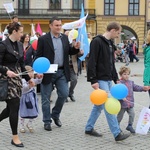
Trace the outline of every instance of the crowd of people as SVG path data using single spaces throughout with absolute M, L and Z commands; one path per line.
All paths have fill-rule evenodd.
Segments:
M 49 22 L 49 27 L 50 31 L 46 34 L 38 37 L 38 41 L 37 50 L 34 50 L 30 42 L 30 37 L 29 33 L 23 34 L 23 26 L 18 22 L 18 18 L 15 16 L 12 21 L 7 27 L 8 35 L 6 39 L 0 43 L 0 68 L 1 78 L 6 78 L 8 81 L 8 94 L 6 100 L 6 108 L 0 113 L 0 121 L 9 117 L 10 126 L 12 131 L 12 137 L 11 144 L 17 147 L 24 147 L 24 145 L 19 138 L 18 133 L 18 119 L 20 124 L 20 132 L 25 133 L 25 119 L 29 119 L 26 125 L 30 132 L 34 132 L 33 125 L 32 126 L 33 119 L 37 117 L 39 108 L 36 92 L 34 87 L 38 84 L 40 84 L 42 116 L 43 114 L 42 120 L 44 124 L 44 130 L 48 131 L 52 131 L 51 125 L 53 120 L 57 127 L 62 127 L 62 123 L 60 117 L 63 106 L 68 101 L 68 97 L 70 97 L 71 101 L 75 102 L 74 92 L 77 82 L 78 66 L 77 61 L 78 57 L 82 56 L 85 50 L 80 50 L 80 41 L 73 40 L 70 45 L 68 38 L 68 32 L 61 33 L 62 22 L 60 18 L 56 17 L 52 17 Z M 133 111 L 134 102 L 133 91 L 149 91 L 149 96 L 150 94 L 150 31 L 148 31 L 146 44 L 144 48 L 144 63 L 145 67 L 144 74 L 144 86 L 139 86 L 133 83 L 135 82 L 129 80 L 130 69 L 127 67 L 122 67 L 119 72 L 121 79 L 119 79 L 117 71 L 116 72 L 115 61 L 116 47 L 113 42 L 114 39 L 119 37 L 121 32 L 121 25 L 116 22 L 110 22 L 106 28 L 106 32 L 102 35 L 98 35 L 92 38 L 91 37 L 91 33 L 88 34 L 90 46 L 90 51 L 85 59 L 86 61 L 87 81 L 90 82 L 93 89 L 101 89 L 106 91 L 109 97 L 111 96 L 110 91 L 112 86 L 112 82 L 125 84 L 130 91 L 127 97 L 121 101 L 121 109 L 118 116 L 110 114 L 105 110 L 104 105 L 94 105 L 85 127 L 85 134 L 98 137 L 102 137 L 102 134 L 97 132 L 94 128 L 95 123 L 100 115 L 102 110 L 104 110 L 110 130 L 114 137 L 115 141 L 123 141 L 131 135 L 128 133 L 124 134 L 120 128 L 120 123 L 123 117 L 125 111 L 127 111 L 129 115 L 129 122 L 126 129 L 132 133 L 136 133 L 132 126 L 134 118 L 134 109 Z M 51 64 L 58 64 L 58 71 L 54 74 L 34 74 L 32 67 L 34 61 L 40 57 L 44 57 L 48 59 Z M 138 63 L 139 59 L 136 57 L 135 44 L 132 40 L 124 43 L 125 61 L 127 66 L 129 65 L 128 56 L 131 62 L 135 59 Z M 54 87 L 57 89 L 57 98 L 54 107 L 51 108 L 50 98 Z M 70 87 L 68 84 L 70 81 Z M 127 103 L 131 105 L 126 105 Z
M 120 47 L 120 46 L 115 49 L 119 49 L 114 53 L 116 54 L 115 57 L 116 55 L 115 61 L 118 62 L 118 61 L 126 63 L 126 67 L 127 65 L 128 67 L 129 63 L 133 63 L 135 59 L 137 63 L 139 60 L 138 56 L 137 58 L 138 51 L 138 47 L 135 41 L 133 40 L 124 40 L 123 46 Z

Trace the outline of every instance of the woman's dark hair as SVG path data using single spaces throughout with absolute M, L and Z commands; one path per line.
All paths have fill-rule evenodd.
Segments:
M 27 33 L 26 33 L 24 34 L 23 35 L 20 40 L 20 42 L 24 43 L 24 41 L 27 35 L 29 35 L 29 37 L 31 36 Z
M 17 33 L 20 28 L 20 27 L 24 27 L 18 22 L 12 22 L 14 23 L 10 23 L 7 27 L 9 35 L 10 33 L 11 35 L 14 29 Z

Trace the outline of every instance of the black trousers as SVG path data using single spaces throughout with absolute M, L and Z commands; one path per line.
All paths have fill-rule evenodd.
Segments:
M 13 136 L 14 135 L 15 135 L 19 134 L 17 133 L 18 123 L 18 115 L 20 103 L 20 99 L 19 98 L 16 98 L 12 99 L 6 100 L 6 108 L 1 112 L 0 117 L 0 121 L 9 117 L 10 126 L 12 131 Z

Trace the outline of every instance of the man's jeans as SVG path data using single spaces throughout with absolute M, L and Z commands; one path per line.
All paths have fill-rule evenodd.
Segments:
M 107 119 L 108 124 L 111 131 L 115 138 L 120 132 L 121 132 L 119 127 L 116 115 L 109 114 L 105 109 L 104 106 L 104 104 L 100 105 L 94 105 L 91 113 L 85 128 L 86 131 L 89 131 L 93 129 L 96 122 L 98 118 L 101 113 L 101 112 L 104 108 L 105 115 Z M 106 91 L 108 93 L 108 97 L 110 97 L 110 89 L 112 85 L 112 81 L 106 81 L 100 80 L 98 81 L 99 85 L 99 88 Z
M 52 122 L 51 117 L 55 119 L 59 119 L 62 108 L 65 101 L 68 96 L 69 92 L 68 87 L 68 83 L 64 74 L 64 70 L 58 70 L 56 74 L 54 74 L 52 78 L 52 82 L 49 84 L 41 84 L 41 96 L 43 117 L 43 122 L 46 123 L 50 123 Z M 55 84 L 57 91 L 58 98 L 57 99 L 55 105 L 52 110 L 52 115 L 50 112 L 50 99 L 51 93 L 53 89 L 53 84 Z

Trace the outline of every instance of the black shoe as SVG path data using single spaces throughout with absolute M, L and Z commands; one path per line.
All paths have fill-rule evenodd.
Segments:
M 135 133 L 135 131 L 131 125 L 128 125 L 126 129 L 127 130 L 131 132 L 131 133 Z
M 11 140 L 11 144 L 17 147 L 24 147 L 23 143 L 17 144 L 15 144 L 13 140 Z
M 59 127 L 63 126 L 62 125 L 61 121 L 58 119 L 51 118 L 53 119 L 55 124 Z
M 102 137 L 102 134 L 99 133 L 93 129 L 89 131 L 85 131 L 85 134 L 88 134 L 92 136 L 98 137 Z
M 66 98 L 65 102 L 68 102 L 68 99 Z
M 115 136 L 115 141 L 120 141 L 124 140 L 130 136 L 130 134 L 125 134 L 122 132 L 120 132 L 116 138 Z
M 48 131 L 52 131 L 51 125 L 49 124 L 44 124 L 44 129 Z
M 76 101 L 74 96 L 72 95 L 70 96 L 69 96 L 71 100 L 71 101 L 75 102 Z

